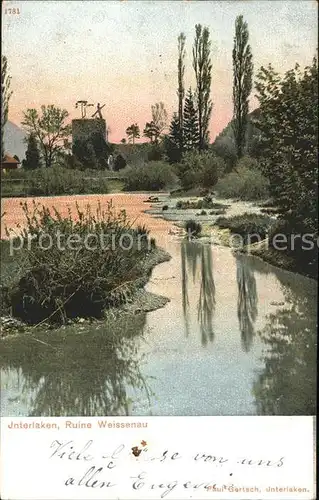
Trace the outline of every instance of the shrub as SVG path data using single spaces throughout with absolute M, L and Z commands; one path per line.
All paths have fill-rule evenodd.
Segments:
M 215 141 L 211 147 L 212 151 L 219 157 L 223 159 L 226 165 L 227 171 L 231 171 L 236 162 L 237 156 L 236 152 L 236 148 L 232 139 L 232 137 L 219 135 L 215 140 Z M 232 136 L 232 131 L 231 134 Z
M 162 208 L 163 211 L 167 211 L 169 209 L 168 205 L 164 205 Z
M 164 153 L 163 146 L 160 144 L 149 144 L 147 150 L 147 160 L 150 161 L 161 161 L 163 158 Z
M 57 165 L 47 168 L 41 168 L 31 171 L 27 171 L 21 172 L 21 183 L 18 182 L 19 176 L 16 182 L 13 182 L 14 178 L 10 176 L 11 181 L 5 182 L 9 177 L 6 176 L 2 186 L 2 194 L 8 196 L 43 196 L 66 195 L 70 195 L 92 193 L 104 194 L 108 193 L 108 181 L 102 172 L 96 171 L 89 173 L 86 171 L 75 170 Z
M 183 201 L 179 200 L 176 204 L 176 208 L 178 209 L 182 209 L 183 207 Z
M 243 200 L 257 200 L 263 199 L 269 196 L 269 182 L 258 169 L 253 169 L 251 163 L 250 166 L 239 166 L 238 170 L 230 173 L 219 180 L 215 188 L 219 195 L 219 196 L 227 198 L 237 198 Z
M 254 214 L 244 213 L 246 214 L 229 217 L 230 218 L 223 217 L 219 217 L 216 221 L 216 225 L 223 229 L 229 229 L 233 233 L 238 234 L 243 237 L 244 241 L 246 242 L 248 238 L 248 235 L 258 235 L 255 239 L 256 240 L 258 241 L 258 236 L 262 239 L 266 238 L 269 228 L 273 222 L 273 219 L 269 217 L 264 215 Z M 251 238 L 250 241 L 252 244 L 255 240 Z
M 64 167 L 76 170 L 83 170 L 86 168 L 85 167 L 81 161 L 74 155 L 69 154 L 71 155 L 66 155 L 62 158 L 60 160 L 57 164 L 62 167 L 64 166 Z
M 150 245 L 147 229 L 143 226 L 133 229 L 124 211 L 116 213 L 110 202 L 103 211 L 100 204 L 95 213 L 92 213 L 89 206 L 83 212 L 77 207 L 76 220 L 70 214 L 64 218 L 56 209 L 52 210 L 34 203 L 32 212 L 24 202 L 23 209 L 27 224 L 22 236 L 27 241 L 29 234 L 32 238 L 32 245 L 24 245 L 23 250 L 27 264 L 25 273 L 11 292 L 12 314 L 30 323 L 37 323 L 43 320 L 62 323 L 73 317 L 101 317 L 105 308 L 121 304 L 128 299 L 137 281 L 145 276 L 144 259 L 150 251 L 150 246 L 154 249 L 155 241 Z M 40 245 L 40 236 L 46 234 L 46 242 L 50 235 L 53 244 L 45 250 Z M 86 237 L 95 234 L 99 243 L 103 234 L 103 244 L 91 242 L 91 248 L 84 244 Z M 57 234 L 63 235 L 63 252 L 57 241 Z M 123 242 L 125 238 L 133 243 L 129 246 Z M 73 244 L 66 244 L 70 236 Z M 75 247 L 75 236 L 79 243 Z
M 257 159 L 249 156 L 244 156 L 237 162 L 236 166 L 237 170 L 244 169 L 253 170 L 255 173 L 258 169 L 260 171 L 259 165 Z
M 194 151 L 183 154 L 182 161 L 177 168 L 181 183 L 184 189 L 188 189 L 195 186 L 201 186 L 205 188 L 212 188 L 216 183 L 219 177 L 224 173 L 226 166 L 223 160 L 215 155 L 212 151 L 206 151 L 202 152 Z
M 185 223 L 184 228 L 187 233 L 187 235 L 188 239 L 192 239 L 194 237 L 198 237 L 201 232 L 202 228 L 201 224 L 193 220 L 187 220 Z
M 114 164 L 114 171 L 118 171 L 121 170 L 126 167 L 127 164 L 125 158 L 120 154 L 119 154 L 115 157 Z
M 204 210 L 203 209 L 200 213 L 200 215 L 207 215 L 207 212 Z
M 192 202 L 188 200 L 183 201 L 179 200 L 176 205 L 177 210 L 178 209 L 207 209 L 216 208 L 214 209 L 221 208 L 227 208 L 227 206 L 216 203 L 214 203 L 212 197 L 207 195 L 204 199 Z
M 36 175 L 30 176 L 29 183 L 28 194 L 33 195 L 53 195 L 95 193 L 102 193 L 104 194 L 108 192 L 107 181 L 104 177 L 95 173 L 96 177 L 86 177 L 86 172 L 68 169 L 59 166 L 55 166 L 50 168 L 44 168 L 36 170 Z
M 157 191 L 165 188 L 174 183 L 175 179 L 171 166 L 163 162 L 150 162 L 139 167 L 128 167 L 125 171 L 125 191 Z
M 276 234 L 284 235 L 287 240 L 283 243 L 276 242 L 277 250 L 282 245 L 284 245 L 286 251 L 290 254 L 294 255 L 294 257 L 303 259 L 305 265 L 310 262 L 316 260 L 317 254 L 317 240 L 315 234 L 311 235 L 301 222 L 296 222 L 295 220 L 279 219 L 274 222 L 271 226 L 268 234 L 270 247 L 275 248 L 274 243 L 274 238 Z M 307 234 L 305 246 L 306 252 L 303 248 L 302 236 Z M 310 249 L 310 245 L 312 242 L 313 249 Z

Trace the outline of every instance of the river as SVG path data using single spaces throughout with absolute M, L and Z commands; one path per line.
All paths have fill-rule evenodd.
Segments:
M 251 256 L 233 254 L 229 248 L 185 241 L 177 236 L 168 236 L 169 222 L 143 214 L 140 219 L 148 225 L 158 241 L 172 256 L 171 261 L 158 265 L 153 271 L 147 290 L 171 299 L 165 307 L 152 312 L 126 316 L 114 322 L 83 324 L 64 327 L 56 331 L 36 331 L 35 336 L 24 334 L 2 340 L 1 353 L 2 415 L 10 416 L 181 415 L 311 415 L 315 413 L 316 365 L 317 282 L 279 269 Z M 135 214 L 149 207 L 143 203 L 144 195 L 119 195 L 120 205 Z

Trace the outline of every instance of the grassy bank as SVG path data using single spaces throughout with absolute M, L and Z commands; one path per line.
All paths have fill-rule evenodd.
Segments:
M 273 222 L 272 218 L 266 215 L 260 214 L 245 213 L 245 214 L 233 216 L 234 217 L 220 217 L 216 220 L 216 224 L 219 228 L 224 229 L 229 229 L 231 233 L 236 234 L 242 236 L 245 242 L 250 237 L 252 243 L 253 239 L 253 235 L 258 239 L 264 239 L 266 236 L 270 227 Z
M 241 251 L 256 256 L 269 263 L 277 267 L 309 277 L 316 279 L 318 278 L 318 269 L 316 257 L 314 252 L 296 250 L 294 251 L 286 249 L 280 250 L 276 249 L 271 243 L 273 237 L 276 233 L 277 221 L 273 218 L 264 214 L 249 214 L 245 214 L 232 217 L 221 217 L 217 219 L 216 224 L 220 229 L 229 231 L 228 240 L 233 234 L 240 235 L 244 246 L 236 248 L 237 251 Z
M 47 196 L 86 194 L 107 194 L 110 190 L 109 182 L 115 182 L 115 180 L 110 181 L 103 171 L 85 171 L 69 169 L 61 166 L 55 166 L 48 169 L 41 168 L 31 171 L 26 171 L 22 169 L 6 173 L 1 175 L 1 197 L 8 197 Z
M 134 228 L 123 210 L 117 213 L 110 202 L 104 207 L 99 206 L 94 214 L 88 205 L 82 212 L 78 207 L 75 219 L 70 216 L 64 217 L 56 210 L 50 210 L 34 203 L 32 211 L 25 204 L 23 208 L 26 219 L 26 229 L 20 233 L 22 248 L 10 257 L 9 242 L 1 241 L 2 264 L 6 270 L 2 275 L 1 290 L 2 310 L 28 324 L 35 325 L 43 322 L 55 324 L 64 324 L 75 318 L 102 318 L 107 310 L 126 305 L 134 300 L 134 294 L 144 286 L 154 265 L 169 259 L 169 255 L 157 247 L 154 239 L 150 237 L 146 228 L 139 226 Z M 28 244 L 31 235 L 32 243 Z M 56 235 L 62 235 L 59 240 Z
M 244 247 L 242 251 L 251 255 L 255 256 L 272 265 L 291 272 L 300 274 L 313 279 L 318 280 L 318 267 L 315 263 L 304 261 L 306 260 L 301 261 L 293 256 L 284 251 L 280 251 L 270 247 L 267 240 Z

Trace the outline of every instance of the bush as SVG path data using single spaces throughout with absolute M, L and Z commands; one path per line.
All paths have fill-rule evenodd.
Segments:
M 207 212 L 204 210 L 202 210 L 199 215 L 207 215 Z
M 179 209 L 183 209 L 183 204 L 185 203 L 181 200 L 179 200 L 176 204 L 176 208 Z
M 167 211 L 169 209 L 168 205 L 164 205 L 162 208 L 163 211 Z
M 177 210 L 178 209 L 209 209 L 213 208 L 215 209 L 220 208 L 225 209 L 223 208 L 227 208 L 227 205 L 217 204 L 219 203 L 214 203 L 212 197 L 207 195 L 204 199 L 192 202 L 188 200 L 183 201 L 179 200 L 176 205 Z
M 211 147 L 212 151 L 219 157 L 220 157 L 224 160 L 226 167 L 226 171 L 230 172 L 236 163 L 237 157 L 236 148 L 232 136 L 232 131 L 230 137 L 219 135 L 215 140 L 215 141 Z
M 39 196 L 44 195 L 48 196 L 53 195 L 57 195 L 95 193 L 104 194 L 108 192 L 107 181 L 102 175 L 95 174 L 96 177 L 86 177 L 86 172 L 68 169 L 59 166 L 55 166 L 50 168 L 41 168 L 36 171 L 36 175 L 30 176 L 28 190 L 28 194 Z
M 234 198 L 244 200 L 260 200 L 269 197 L 269 182 L 258 169 L 252 167 L 253 163 L 248 166 L 243 164 L 243 162 L 239 162 L 239 166 L 236 171 L 231 172 L 219 180 L 215 188 L 219 196 L 227 198 Z
M 201 186 L 205 188 L 212 188 L 216 183 L 219 177 L 224 173 L 226 166 L 223 160 L 210 151 L 199 152 L 197 151 L 191 151 L 183 155 L 182 162 L 177 167 L 182 186 L 185 190 L 197 186 Z
M 81 161 L 74 155 L 69 154 L 71 155 L 66 155 L 62 158 L 60 160 L 57 164 L 60 166 L 76 170 L 85 170 L 85 167 Z
M 149 144 L 147 150 L 147 160 L 150 161 L 160 161 L 163 159 L 164 153 L 163 148 L 161 144 Z
M 143 279 L 145 275 L 144 259 L 155 245 L 154 241 L 150 243 L 147 229 L 143 227 L 133 229 L 124 212 L 116 213 L 110 201 L 104 211 L 99 204 L 96 213 L 92 213 L 89 206 L 83 212 L 77 207 L 76 220 L 70 215 L 64 218 L 56 209 L 52 210 L 34 203 L 32 212 L 24 202 L 23 209 L 27 223 L 26 228 L 22 233 L 25 243 L 32 237 L 32 245 L 23 245 L 23 251 L 27 264 L 25 273 L 10 293 L 13 315 L 33 324 L 45 320 L 52 322 L 65 323 L 68 318 L 80 317 L 101 317 L 105 308 L 118 305 L 125 302 L 129 297 L 139 279 Z M 45 240 L 54 242 L 49 248 L 43 249 L 40 244 L 42 234 L 46 235 Z M 83 243 L 89 235 L 97 235 L 97 240 L 90 242 L 91 248 Z M 64 247 L 62 252 L 57 239 L 58 234 L 63 235 L 62 243 Z M 72 244 L 67 244 L 68 237 L 72 238 Z M 102 236 L 104 244 L 100 244 Z M 78 244 L 74 245 L 76 237 Z
M 267 235 L 269 228 L 273 222 L 273 219 L 269 217 L 264 215 L 254 214 L 244 213 L 246 214 L 229 217 L 230 218 L 223 217 L 219 217 L 216 221 L 216 225 L 223 229 L 229 229 L 233 233 L 238 234 L 243 237 L 244 241 L 246 242 L 248 238 L 248 235 L 259 235 L 254 239 L 250 238 L 250 242 L 258 241 L 258 239 L 265 239 Z
M 175 179 L 171 166 L 163 162 L 150 162 L 139 167 L 128 167 L 123 175 L 125 176 L 125 191 L 157 191 L 166 188 L 174 183 Z
M 119 154 L 115 157 L 114 164 L 114 171 L 118 171 L 121 170 L 126 167 L 127 163 L 124 157 L 120 154 Z
M 184 227 L 184 228 L 187 233 L 187 235 L 188 239 L 192 239 L 194 237 L 198 237 L 201 232 L 202 228 L 201 224 L 193 220 L 189 220 L 185 222 Z
M 25 170 L 15 183 L 13 177 L 6 176 L 2 185 L 2 196 L 47 196 L 64 195 L 87 194 L 104 194 L 108 193 L 108 181 L 103 172 L 93 171 L 92 172 L 75 170 L 57 165 L 49 168 L 43 167 L 30 172 Z M 17 181 L 21 177 L 21 183 Z
M 278 250 L 282 244 L 287 252 L 287 253 L 292 255 L 297 259 L 301 258 L 305 264 L 316 260 L 317 256 L 317 239 L 315 234 L 311 235 L 301 222 L 297 222 L 293 219 L 280 219 L 275 221 L 270 228 L 268 236 L 269 238 L 269 245 L 271 248 L 275 248 L 274 243 L 274 238 L 277 234 L 284 235 L 287 240 L 283 243 L 275 242 Z M 303 249 L 303 243 L 302 239 L 303 235 L 307 235 L 305 246 Z M 313 249 L 310 249 L 310 245 L 312 242 Z

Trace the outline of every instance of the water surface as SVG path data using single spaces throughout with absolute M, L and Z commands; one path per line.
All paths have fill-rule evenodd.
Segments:
M 115 322 L 84 324 L 63 328 L 58 331 L 38 331 L 34 337 L 28 334 L 4 340 L 1 347 L 2 416 L 123 415 L 307 415 L 315 413 L 316 373 L 316 283 L 312 280 L 277 269 L 251 256 L 233 255 L 230 249 L 185 241 L 173 237 L 165 240 L 165 247 L 172 256 L 172 260 L 156 267 L 147 286 L 148 291 L 169 297 L 171 301 L 163 308 L 150 313 L 123 317 Z

